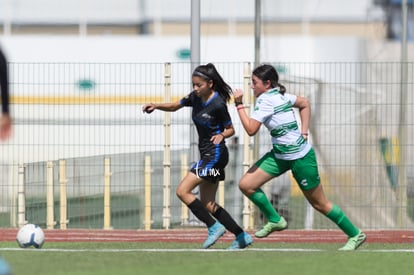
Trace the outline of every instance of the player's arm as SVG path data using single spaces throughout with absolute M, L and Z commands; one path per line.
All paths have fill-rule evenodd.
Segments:
M 173 112 L 178 110 L 183 107 L 180 102 L 181 101 L 175 101 L 177 102 L 167 103 L 154 103 L 144 104 L 142 107 L 142 111 L 146 113 L 150 113 L 157 109 L 160 110 L 169 112 Z
M 244 129 L 249 136 L 253 136 L 257 133 L 260 128 L 262 123 L 248 116 L 242 103 L 243 91 L 240 89 L 236 89 L 233 93 L 234 97 L 234 100 L 237 104 L 237 112 L 238 114 Z
M 296 100 L 293 106 L 294 107 L 298 108 L 301 120 L 301 134 L 307 137 L 308 134 L 309 124 L 311 112 L 310 104 L 308 99 L 300 96 L 297 96 Z
M 244 129 L 249 136 L 253 136 L 257 133 L 260 128 L 261 124 L 262 123 L 252 118 L 249 118 L 244 108 L 242 108 L 237 110 Z
M 224 137 L 222 138 L 228 138 L 234 135 L 235 134 L 235 130 L 233 126 L 234 125 L 230 125 L 226 127 L 225 127 L 223 132 L 220 134 Z
M 211 137 L 210 141 L 211 141 L 215 144 L 220 144 L 223 140 L 232 136 L 235 134 L 235 130 L 233 125 L 232 124 L 230 125 L 225 127 L 223 131 L 223 132 L 220 133 Z

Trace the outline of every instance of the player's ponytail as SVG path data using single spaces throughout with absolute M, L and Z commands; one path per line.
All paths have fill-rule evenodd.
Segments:
M 285 86 L 281 85 L 283 84 L 277 83 L 277 87 L 279 87 L 279 91 L 282 95 L 283 94 L 287 91 L 286 90 Z

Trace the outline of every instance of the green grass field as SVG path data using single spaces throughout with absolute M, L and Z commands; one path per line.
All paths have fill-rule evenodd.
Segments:
M 258 243 L 246 250 L 240 251 L 226 251 L 227 243 L 219 243 L 215 245 L 214 249 L 204 250 L 199 249 L 200 244 L 176 243 L 46 243 L 42 249 L 19 249 L 14 242 L 0 242 L 0 255 L 11 265 L 14 275 L 27 274 L 57 275 L 62 274 L 102 275 L 107 274 L 125 275 L 130 274 L 161 274 L 198 274 L 230 275 L 253 274 L 301 274 L 316 275 L 331 274 L 335 275 L 380 274 L 412 274 L 414 266 L 414 246 L 409 244 L 364 244 L 358 251 L 350 252 L 340 252 L 336 250 L 342 244 L 303 244 L 281 243 Z

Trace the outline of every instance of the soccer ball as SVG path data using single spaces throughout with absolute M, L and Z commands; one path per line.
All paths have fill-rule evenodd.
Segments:
M 32 246 L 36 248 L 41 248 L 45 241 L 45 238 L 43 230 L 37 225 L 35 224 L 27 224 L 23 226 L 19 229 L 19 230 L 16 237 L 16 240 L 18 244 L 21 248 L 27 248 Z

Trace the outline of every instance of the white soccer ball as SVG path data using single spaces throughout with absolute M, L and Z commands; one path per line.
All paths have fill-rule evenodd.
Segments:
M 21 248 L 26 248 L 30 247 L 41 248 L 45 241 L 45 238 L 43 230 L 38 225 L 34 224 L 27 224 L 23 226 L 19 229 L 19 230 L 16 237 L 16 240 L 18 244 Z

